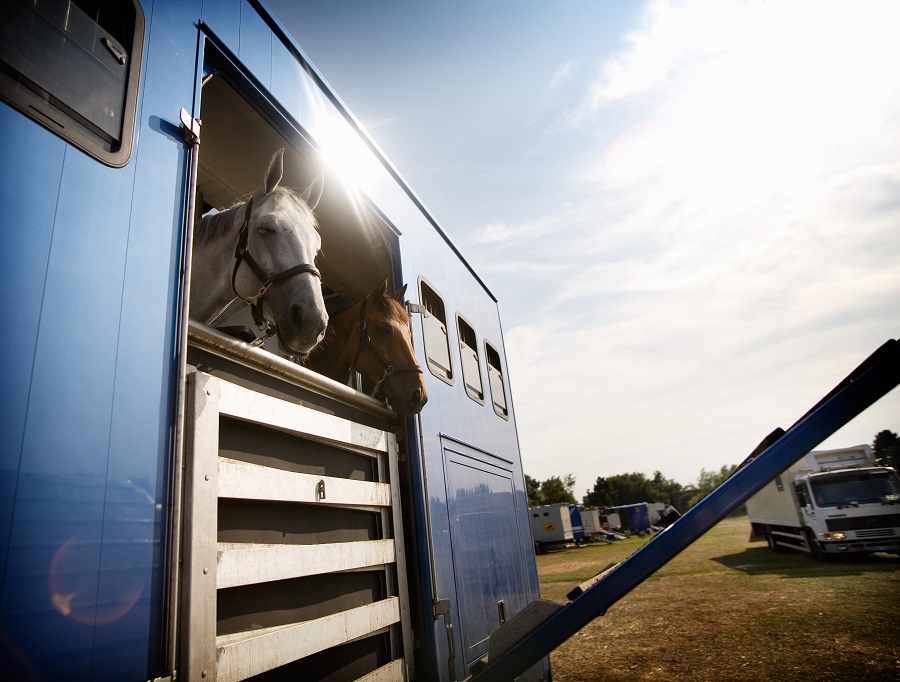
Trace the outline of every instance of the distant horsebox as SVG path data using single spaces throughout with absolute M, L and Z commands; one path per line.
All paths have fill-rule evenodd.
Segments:
M 3 354 L 2 567 L 1 652 L 10 678 L 86 680 L 242 680 L 266 673 L 310 679 L 461 680 L 486 652 L 490 634 L 540 596 L 527 517 L 526 494 L 497 300 L 280 23 L 257 1 L 9 1 L 0 10 L 0 82 L 4 202 L 8 225 L 16 226 L 2 254 L 9 319 L 17 319 L 16 342 Z M 316 345 L 355 342 L 353 370 L 335 379 L 317 371 Z M 550 668 L 545 660 L 522 679 L 542 679 Z

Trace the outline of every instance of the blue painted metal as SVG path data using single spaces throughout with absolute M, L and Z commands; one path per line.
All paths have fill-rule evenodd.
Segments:
M 879 349 L 845 380 L 763 452 L 752 460 L 673 524 L 612 570 L 601 580 L 538 627 L 471 678 L 473 682 L 510 681 L 606 610 L 693 542 L 807 452 L 900 384 L 900 342 L 891 340 Z
M 6 348 L 0 368 L 0 649 L 6 674 L 18 679 L 145 680 L 167 674 L 162 658 L 169 470 L 177 370 L 175 356 L 188 151 L 179 133 L 180 108 L 199 116 L 199 80 L 206 40 L 210 39 L 250 84 L 250 95 L 285 113 L 285 127 L 314 142 L 337 122 L 352 136 L 361 128 L 281 26 L 254 0 L 158 0 L 144 3 L 145 43 L 134 152 L 128 164 L 119 170 L 103 166 L 14 109 L 0 103 L 0 196 L 10 229 L 0 256 L 4 281 L 3 318 L 16 321 L 16 341 Z M 454 667 L 459 678 L 483 651 L 487 634 L 539 594 L 527 517 L 527 503 L 512 400 L 508 421 L 467 397 L 459 379 L 452 387 L 426 374 L 430 402 L 420 418 L 407 420 L 416 552 L 419 564 L 417 592 L 425 653 L 421 679 L 449 680 Z M 399 234 L 401 251 L 394 263 L 397 279 L 409 283 L 408 299 L 417 301 L 417 276 L 424 274 L 440 289 L 449 314 L 460 310 L 475 328 L 479 349 L 486 340 L 499 350 L 508 393 L 509 379 L 496 300 L 374 143 L 362 136 L 384 172 L 367 196 Z M 454 646 L 432 604 L 436 599 L 448 599 Z M 460 372 L 459 342 L 454 331 L 450 339 L 454 368 Z M 421 325 L 414 324 L 416 348 L 424 346 Z
M 644 502 L 610 508 L 609 511 L 614 512 L 619 514 L 622 529 L 642 532 L 650 529 L 651 525 L 649 517 L 649 512 L 648 503 Z
M 147 20 L 143 83 L 133 158 L 120 170 L 104 166 L 4 104 L 0 104 L 2 200 L 13 225 L 2 253 L 6 319 L 16 320 L 17 342 L 6 351 L 0 369 L 0 539 L 0 657 L 10 679 L 145 680 L 160 674 L 164 530 L 166 526 L 169 432 L 173 403 L 173 342 L 184 190 L 184 146 L 177 134 L 178 109 L 192 103 L 199 1 L 145 6 Z
M 584 534 L 583 524 L 578 506 L 573 504 L 568 506 L 572 527 L 573 537 L 576 541 L 583 540 Z

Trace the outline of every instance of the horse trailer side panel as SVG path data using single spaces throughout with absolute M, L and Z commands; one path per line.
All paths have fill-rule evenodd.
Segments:
M 0 303 L 3 319 L 16 321 L 16 342 L 7 345 L 0 371 L 0 566 L 6 563 L 8 542 L 27 408 L 27 396 L 30 388 L 34 351 L 37 341 L 41 302 L 56 208 L 56 195 L 66 144 L 40 127 L 36 126 L 7 105 L 0 103 L 0 158 L 16 162 L 4 172 L 0 192 L 8 226 L 4 247 L 0 252 L 0 269 L 4 274 L 5 291 Z M 44 188 L 40 198 L 33 192 L 36 187 Z
M 272 45 L 273 39 L 272 32 L 249 2 L 241 3 L 240 32 L 237 54 L 246 67 L 255 75 L 265 89 L 270 89 L 272 68 Z
M 43 656 L 58 674 L 74 671 L 75 680 L 89 674 L 92 657 L 71 657 L 72 641 L 82 641 L 79 651 L 89 651 L 93 628 L 78 627 L 77 623 L 91 623 L 105 615 L 96 578 L 101 558 L 109 444 L 125 248 L 128 205 L 105 202 L 104 190 L 128 198 L 133 181 L 133 166 L 119 171 L 105 167 L 70 147 L 66 154 L 44 287 L 38 341 L 33 365 L 28 414 L 23 441 L 3 603 L 3 616 L 19 622 L 16 631 L 26 643 L 45 640 Z M 40 566 L 52 566 L 49 593 Z M 69 637 L 46 637 L 49 622 L 58 635 L 70 629 Z M 66 486 L 72 494 L 57 495 Z M 60 622 L 59 615 L 69 618 L 69 623 Z M 73 281 L 88 285 L 74 288 Z
M 245 0 L 202 0 L 202 19 L 205 25 L 222 41 L 226 44 L 235 47 L 235 52 L 240 43 L 240 37 L 241 15 Z
M 18 477 L 3 501 L 11 545 L 4 563 L 2 603 L 5 660 L 17 662 L 6 672 L 48 679 L 145 680 L 159 675 L 163 577 L 160 565 L 166 514 L 167 461 L 172 395 L 174 316 L 184 192 L 184 147 L 177 121 L 180 106 L 192 106 L 199 3 L 157 3 L 146 25 L 146 46 L 134 151 L 128 164 L 118 170 L 103 165 L 2 104 L 5 153 L 4 192 L 23 182 L 9 206 L 21 213 L 13 239 L 29 242 L 11 253 L 27 271 L 13 278 L 14 286 L 26 286 L 30 293 L 15 298 L 15 317 L 27 330 L 17 348 L 23 357 L 10 364 L 11 352 L 4 360 L 4 401 L 18 407 L 5 414 L 17 422 L 3 452 L 4 484 L 10 474 Z

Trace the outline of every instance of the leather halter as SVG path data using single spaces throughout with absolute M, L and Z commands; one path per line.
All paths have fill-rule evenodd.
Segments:
M 367 330 L 366 317 L 365 315 L 367 299 L 364 299 L 361 304 L 358 326 L 359 336 L 359 345 L 352 366 L 358 370 L 358 360 L 364 349 L 368 349 L 371 353 L 380 363 L 384 369 L 382 377 L 375 385 L 373 390 L 373 394 L 377 392 L 386 379 L 394 373 L 405 372 L 413 372 L 424 373 L 418 364 L 414 364 L 394 366 L 387 362 L 377 350 L 372 343 Z
M 321 280 L 321 273 L 312 264 L 299 264 L 273 275 L 268 275 L 258 264 L 248 251 L 249 225 L 253 202 L 253 197 L 247 202 L 245 214 L 235 251 L 235 263 L 232 276 L 232 286 L 234 294 L 250 305 L 254 321 L 259 330 L 265 335 L 263 340 L 272 336 L 277 332 L 276 322 L 265 319 L 262 309 L 262 301 L 270 286 L 275 283 L 299 274 L 308 273 L 313 275 Z M 262 285 L 256 294 L 246 298 L 236 291 L 236 277 L 241 263 L 246 263 L 260 281 Z

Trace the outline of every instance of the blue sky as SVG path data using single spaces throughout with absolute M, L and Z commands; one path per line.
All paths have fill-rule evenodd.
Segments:
M 538 479 L 573 473 L 579 498 L 599 476 L 656 471 L 687 485 L 706 469 L 739 462 L 773 427 L 790 425 L 880 344 L 900 335 L 900 45 L 900 4 L 893 2 L 737 2 L 710 0 L 675 2 L 524 1 L 392 2 L 268 0 L 268 4 L 487 283 L 500 302 L 525 472 Z M 900 432 L 900 391 L 896 390 L 824 444 L 833 447 L 869 442 L 881 428 Z

